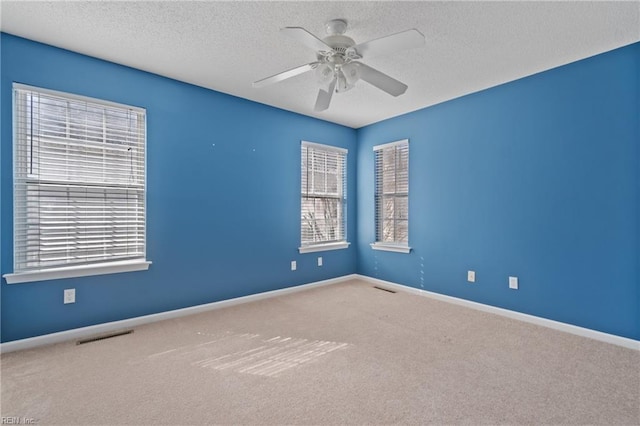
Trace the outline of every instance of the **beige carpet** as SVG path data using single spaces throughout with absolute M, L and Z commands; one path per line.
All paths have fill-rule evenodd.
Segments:
M 39 424 L 152 424 L 523 424 L 640 424 L 640 352 L 409 294 L 384 292 L 358 280 L 139 327 L 132 334 L 81 345 L 71 342 L 1 355 L 1 415 L 32 419 Z

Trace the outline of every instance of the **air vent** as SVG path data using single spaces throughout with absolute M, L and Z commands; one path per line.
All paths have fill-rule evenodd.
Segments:
M 377 286 L 374 286 L 373 288 L 387 292 L 392 293 L 396 293 L 396 291 L 389 289 Z
M 91 337 L 84 339 L 79 340 L 75 343 L 78 345 L 84 344 L 107 339 L 124 335 L 132 334 L 134 330 L 122 330 L 124 331 L 119 331 L 107 334 L 100 335 Z

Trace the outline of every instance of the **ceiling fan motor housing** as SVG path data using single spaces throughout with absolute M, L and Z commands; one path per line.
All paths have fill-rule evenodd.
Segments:
M 328 55 L 327 59 L 331 62 L 338 64 L 347 63 L 349 59 L 346 54 L 347 49 L 355 45 L 355 41 L 349 37 L 342 35 L 332 35 L 324 38 L 323 40 L 328 46 L 332 48 L 332 54 Z

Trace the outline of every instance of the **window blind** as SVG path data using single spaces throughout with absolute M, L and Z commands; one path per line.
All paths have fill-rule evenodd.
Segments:
M 142 109 L 15 84 L 14 89 L 14 272 L 23 272 L 67 266 L 145 258 L 145 172 L 146 112 Z
M 409 191 L 408 172 L 409 147 L 408 140 L 404 140 L 374 147 L 375 161 L 375 208 L 376 242 L 404 245 L 408 245 L 408 195 Z
M 345 241 L 346 187 L 346 160 L 347 150 L 340 148 L 308 142 L 302 142 L 301 167 L 301 243 L 302 247 L 317 244 Z

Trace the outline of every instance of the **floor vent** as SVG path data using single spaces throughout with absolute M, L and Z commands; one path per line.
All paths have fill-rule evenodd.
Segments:
M 374 286 L 373 288 L 387 292 L 392 293 L 396 293 L 396 291 L 389 289 L 377 286 Z
M 119 331 L 107 334 L 100 335 L 91 337 L 84 339 L 79 340 L 75 343 L 78 345 L 84 344 L 107 339 L 124 335 L 132 334 L 134 330 L 122 330 L 124 331 Z

